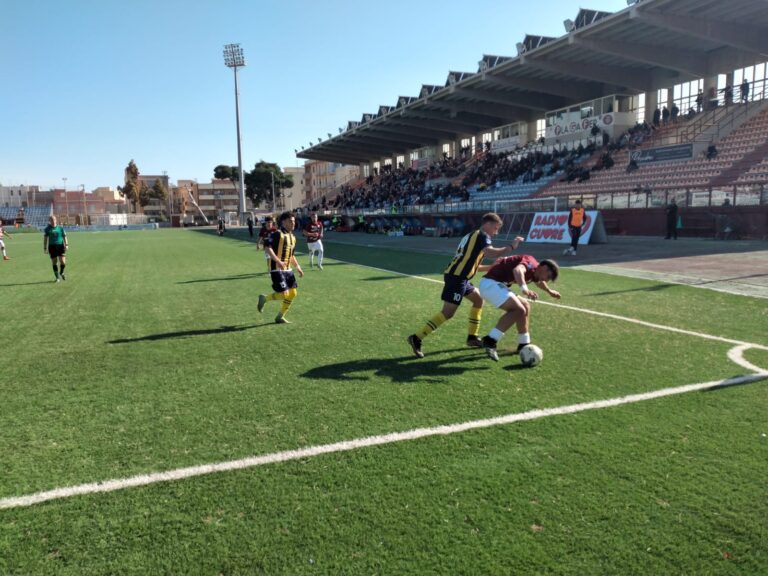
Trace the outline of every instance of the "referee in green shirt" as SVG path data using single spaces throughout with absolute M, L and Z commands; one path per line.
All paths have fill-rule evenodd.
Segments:
M 57 225 L 57 221 L 55 216 L 50 216 L 49 220 L 49 224 L 44 230 L 44 252 L 50 255 L 56 283 L 66 279 L 64 272 L 66 264 L 65 254 L 68 247 L 67 235 L 62 226 Z M 57 267 L 57 258 L 59 265 Z

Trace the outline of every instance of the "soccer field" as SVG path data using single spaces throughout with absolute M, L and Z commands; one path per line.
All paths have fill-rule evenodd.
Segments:
M 279 305 L 271 301 L 262 315 L 256 311 L 257 294 L 271 291 L 263 255 L 239 232 L 225 238 L 193 230 L 70 234 L 66 282 L 56 284 L 39 235 L 18 234 L 7 245 L 13 260 L 0 264 L 0 293 L 4 305 L 0 375 L 0 574 L 206 574 L 453 575 L 498 574 L 768 574 L 768 382 L 754 372 L 768 370 L 768 307 L 765 300 L 564 268 L 555 286 L 564 298 L 534 304 L 530 332 L 546 356 L 540 367 L 524 370 L 510 353 L 493 364 L 481 350 L 465 348 L 467 306 L 424 342 L 425 359 L 415 359 L 404 339 L 438 310 L 445 256 L 327 242 L 325 271 L 309 270 L 306 254 L 298 257 L 305 271 L 286 326 L 273 323 Z M 481 335 L 492 328 L 500 313 L 485 304 Z M 501 345 L 515 348 L 513 333 Z

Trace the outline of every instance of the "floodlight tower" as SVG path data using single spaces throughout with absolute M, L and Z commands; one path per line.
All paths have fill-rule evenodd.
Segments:
M 224 46 L 223 54 L 226 67 L 234 69 L 235 96 L 236 110 L 237 142 L 238 163 L 239 175 L 239 196 L 240 212 L 239 217 L 241 225 L 244 220 L 246 209 L 244 176 L 242 163 L 239 106 L 238 71 L 238 67 L 245 67 L 245 61 L 243 51 L 239 44 L 228 44 Z

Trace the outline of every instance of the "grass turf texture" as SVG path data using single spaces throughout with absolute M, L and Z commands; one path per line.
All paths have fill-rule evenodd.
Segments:
M 481 352 L 464 348 L 466 308 L 425 342 L 426 359 L 414 359 L 403 339 L 439 309 L 440 285 L 327 260 L 325 272 L 309 271 L 306 256 L 299 257 L 307 274 L 289 316 L 294 325 L 273 325 L 279 304 L 270 302 L 262 316 L 255 311 L 257 293 L 270 291 L 262 253 L 240 239 L 188 231 L 72 234 L 67 282 L 56 285 L 39 237 L 24 237 L 14 244 L 14 260 L 0 267 L 0 289 L 6 303 L 0 409 L 2 423 L 0 497 L 379 434 L 600 399 L 731 376 L 745 371 L 725 358 L 730 345 L 543 306 L 535 306 L 531 333 L 546 353 L 543 365 L 533 370 L 517 370 L 514 356 L 493 365 Z M 768 573 L 768 511 L 764 491 L 767 453 L 764 383 L 394 445 L 11 510 L 0 511 L 0 574 L 185 574 L 467 574 L 548 573 L 552 574 Z M 764 344 L 766 319 L 764 301 L 682 287 L 565 269 L 557 286 L 567 304 Z M 328 244 L 326 253 L 341 259 L 439 279 L 446 257 Z M 482 333 L 491 328 L 499 313 L 486 305 Z M 766 367 L 766 352 L 747 351 L 747 360 Z

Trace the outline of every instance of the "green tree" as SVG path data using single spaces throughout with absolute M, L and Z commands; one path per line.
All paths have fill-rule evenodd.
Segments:
M 139 169 L 132 158 L 124 171 L 124 186 L 118 186 L 118 191 L 120 195 L 130 202 L 134 213 L 137 213 L 137 204 L 141 202 L 142 190 L 147 186 L 139 178 Z M 143 206 L 147 204 L 140 204 Z
M 259 161 L 251 172 L 245 173 L 246 194 L 253 202 L 255 206 L 263 202 L 272 203 L 272 186 L 274 177 L 275 196 L 276 200 L 281 197 L 285 196 L 285 190 L 292 188 L 294 184 L 292 176 L 284 173 L 281 169 L 278 164 L 263 161 Z
M 158 178 L 155 182 L 152 188 L 148 189 L 148 195 L 150 199 L 158 199 L 162 201 L 166 201 L 168 197 L 168 190 L 164 183 L 163 179 Z

